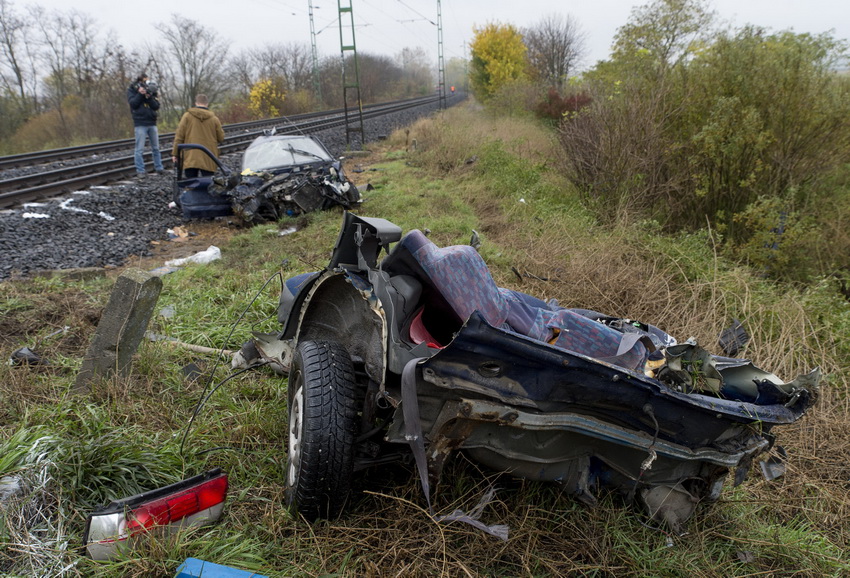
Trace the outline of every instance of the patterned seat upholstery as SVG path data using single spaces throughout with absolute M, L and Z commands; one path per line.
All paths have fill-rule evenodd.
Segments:
M 641 370 L 649 353 L 643 343 L 631 340 L 617 330 L 565 308 L 550 308 L 545 302 L 520 292 L 499 288 L 494 281 L 484 260 L 473 247 L 464 245 L 439 248 L 416 229 L 407 234 L 401 243 L 412 255 L 434 287 L 447 302 L 462 321 L 466 321 L 473 312 L 478 311 L 490 325 L 512 331 L 566 350 L 635 370 Z
M 485 262 L 473 247 L 464 245 L 439 248 L 429 240 L 419 230 L 412 230 L 406 237 L 404 241 L 416 260 L 428 276 L 430 281 L 452 308 L 461 320 L 465 321 L 475 310 L 479 311 L 488 323 L 496 327 L 502 327 L 507 319 L 509 307 L 491 276 Z
M 523 293 L 503 288 L 500 292 L 510 305 L 510 313 L 506 321 L 514 331 L 535 339 L 547 342 L 557 347 L 631 369 L 642 370 L 648 355 L 648 351 L 644 344 L 614 329 L 569 309 L 558 307 L 549 307 L 545 302 Z

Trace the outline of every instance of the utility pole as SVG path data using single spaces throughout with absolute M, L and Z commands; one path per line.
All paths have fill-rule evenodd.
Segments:
M 443 42 L 443 33 L 441 11 L 441 0 L 437 0 L 437 18 L 438 40 L 438 93 L 439 109 L 443 111 L 446 107 L 445 68 Z
M 464 92 L 468 94 L 469 90 L 469 79 L 468 77 L 469 59 L 467 56 L 467 51 L 466 42 L 464 39 L 463 46 L 464 73 Z
M 308 0 L 310 28 L 311 40 L 313 74 L 314 93 L 317 100 L 320 105 L 322 104 L 321 83 L 319 75 L 319 63 L 318 59 L 316 35 L 314 21 L 313 2 L 312 0 Z
M 338 0 L 340 35 L 340 41 L 342 60 L 342 74 L 343 94 L 346 128 L 346 142 L 350 149 L 351 141 L 351 132 L 360 132 L 360 148 L 365 144 L 365 133 L 363 124 L 362 103 L 360 94 L 359 75 L 359 67 L 357 58 L 352 0 L 347 0 L 345 7 L 342 0 Z M 354 78 L 353 82 L 347 80 L 346 65 L 346 52 L 351 52 Z M 346 43 L 344 34 L 346 27 L 343 21 L 343 14 L 348 14 L 350 26 L 350 42 Z M 356 111 L 349 112 L 349 95 L 356 100 Z M 357 116 L 351 118 L 352 114 Z

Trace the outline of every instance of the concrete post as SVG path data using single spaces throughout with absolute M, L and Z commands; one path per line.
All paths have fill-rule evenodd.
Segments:
M 129 269 L 118 277 L 93 339 L 76 380 L 75 391 L 83 390 L 93 379 L 110 377 L 116 373 L 125 378 L 130 372 L 132 359 L 146 331 L 162 289 L 162 279 L 140 269 Z

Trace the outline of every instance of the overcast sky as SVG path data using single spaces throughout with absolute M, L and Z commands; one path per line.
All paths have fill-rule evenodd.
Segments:
M 159 41 L 156 23 L 169 23 L 173 13 L 198 21 L 232 43 L 234 51 L 276 43 L 296 42 L 310 45 L 309 0 L 239 0 L 224 2 L 205 0 L 147 0 L 132 3 L 113 0 L 37 0 L 11 0 L 13 7 L 19 11 L 31 4 L 38 4 L 50 10 L 67 11 L 72 7 L 91 16 L 107 30 L 112 29 L 124 47 L 140 47 L 147 41 Z M 647 3 L 625 0 L 442 0 L 443 42 L 445 59 L 464 56 L 464 50 L 472 38 L 474 26 L 482 26 L 490 22 L 510 23 L 520 27 L 532 26 L 546 14 L 555 13 L 572 16 L 586 35 L 588 55 L 584 64 L 589 65 L 607 57 L 615 31 L 627 22 L 632 8 Z M 352 4 L 354 11 L 357 51 L 395 56 L 403 47 L 422 47 L 437 58 L 437 0 L 343 0 L 343 5 Z M 776 31 L 791 29 L 795 32 L 819 33 L 832 31 L 839 39 L 850 39 L 850 3 L 845 0 L 709 0 L 721 19 L 735 26 L 754 24 Z M 337 0 L 312 0 L 319 56 L 331 56 L 340 54 Z

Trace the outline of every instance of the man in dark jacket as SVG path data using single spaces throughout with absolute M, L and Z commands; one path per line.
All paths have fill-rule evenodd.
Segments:
M 164 172 L 158 138 L 157 123 L 158 112 L 160 105 L 158 99 L 156 83 L 148 82 L 148 76 L 143 71 L 127 89 L 127 98 L 131 111 L 134 124 L 135 145 L 134 163 L 138 177 L 146 174 L 143 156 L 145 141 L 149 139 L 155 171 L 160 174 Z
M 172 160 L 177 164 L 178 144 L 195 144 L 204 146 L 218 158 L 219 154 L 218 145 L 223 142 L 225 137 L 221 122 L 213 112 L 208 109 L 209 101 L 207 96 L 203 94 L 198 94 L 195 99 L 195 106 L 188 109 L 182 117 L 175 134 L 172 155 Z M 188 149 L 183 152 L 183 159 L 182 166 L 186 177 L 192 178 L 213 175 L 218 165 L 206 154 L 199 149 Z

